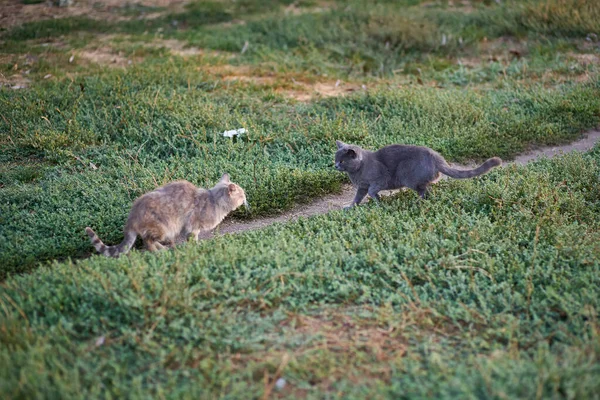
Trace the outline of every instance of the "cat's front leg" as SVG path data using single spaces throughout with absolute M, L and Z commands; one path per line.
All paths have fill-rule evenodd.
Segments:
M 191 232 L 190 232 L 188 236 L 188 240 L 191 239 L 192 239 L 197 242 L 199 240 L 200 230 L 195 230 Z
M 356 205 L 360 204 L 360 203 L 364 198 L 367 194 L 369 188 L 359 187 L 357 190 L 355 197 L 352 202 L 350 206 L 345 207 L 346 210 L 351 208 Z
M 380 196 L 378 194 L 378 192 L 381 190 L 380 187 L 373 185 L 368 188 L 368 192 L 369 196 L 375 200 L 377 202 L 381 201 L 380 200 Z
M 182 230 L 179 235 L 177 242 L 180 243 L 184 243 L 193 239 L 194 241 L 198 241 L 199 239 L 200 230 L 195 228 L 192 224 L 187 224 Z

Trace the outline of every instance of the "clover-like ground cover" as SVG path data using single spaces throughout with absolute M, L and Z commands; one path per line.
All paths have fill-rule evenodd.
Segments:
M 1 33 L 0 144 L 0 354 L 0 392 L 10 398 L 47 397 L 317 397 L 547 397 L 592 398 L 598 393 L 598 329 L 600 154 L 597 148 L 588 154 L 539 161 L 527 167 L 507 167 L 475 180 L 441 182 L 426 203 L 409 192 L 346 213 L 338 212 L 233 236 L 220 237 L 155 255 L 137 252 L 117 260 L 88 256 L 91 248 L 82 228 L 92 225 L 108 243 L 119 241 L 129 205 L 138 195 L 170 180 L 183 177 L 201 186 L 211 185 L 225 170 L 247 190 L 253 213 L 237 212 L 232 218 L 259 218 L 340 189 L 346 178 L 331 168 L 335 138 L 373 148 L 396 142 L 428 145 L 457 163 L 498 155 L 508 159 L 532 145 L 563 143 L 598 125 L 600 110 L 598 75 L 599 6 L 593 1 L 555 0 L 522 2 L 376 2 L 284 2 L 265 8 L 262 2 L 203 2 L 163 9 L 129 6 L 62 18 L 27 22 Z M 234 142 L 218 133 L 243 126 L 249 134 Z M 287 382 L 282 390 L 274 386 L 279 377 Z M 151 11 L 153 19 L 136 18 Z

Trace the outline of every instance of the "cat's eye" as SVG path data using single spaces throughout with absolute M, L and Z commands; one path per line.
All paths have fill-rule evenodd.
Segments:
M 343 164 L 344 162 L 344 160 L 342 160 L 341 159 L 340 164 Z

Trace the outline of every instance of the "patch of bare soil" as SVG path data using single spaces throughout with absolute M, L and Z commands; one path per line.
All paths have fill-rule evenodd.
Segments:
M 353 83 L 344 82 L 339 80 L 335 82 L 305 82 L 284 76 L 278 76 L 273 73 L 259 73 L 247 66 L 217 65 L 199 69 L 216 76 L 226 81 L 233 81 L 250 83 L 258 85 L 272 86 L 276 84 L 282 84 L 281 87 L 274 88 L 276 92 L 299 101 L 309 101 L 315 97 L 330 97 L 346 95 L 361 90 L 367 90 L 366 86 Z
M 332 8 L 332 3 L 321 1 L 317 6 L 313 7 L 298 7 L 297 2 L 295 2 L 287 6 L 284 10 L 284 14 L 289 15 L 297 15 L 313 13 L 319 13 L 324 12 Z
M 355 84 L 350 84 L 339 81 L 333 83 L 317 83 L 312 87 L 315 92 L 324 97 L 335 97 L 340 96 L 354 92 L 362 89 L 366 89 L 366 86 L 362 86 Z
M 570 57 L 574 58 L 578 63 L 584 66 L 593 65 L 600 65 L 600 56 L 596 54 L 589 54 L 583 53 L 585 54 L 578 54 L 572 53 L 571 52 Z
M 242 222 L 227 220 L 216 229 L 215 233 L 221 235 L 231 233 L 236 233 L 263 228 L 275 223 L 282 223 L 296 220 L 300 217 L 307 217 L 324 214 L 333 211 L 339 210 L 351 203 L 355 193 L 355 189 L 349 185 L 345 185 L 341 193 L 326 196 L 318 199 L 306 205 L 299 206 L 276 217 L 260 218 L 247 222 Z M 525 165 L 541 157 L 552 157 L 574 151 L 584 152 L 592 149 L 596 143 L 600 142 L 600 130 L 593 130 L 586 133 L 582 139 L 565 145 L 559 146 L 542 147 L 519 155 L 512 161 L 504 164 L 510 164 Z M 385 196 L 400 192 L 398 189 L 393 191 L 384 191 L 379 194 Z M 476 165 L 468 165 L 461 168 L 473 168 Z M 453 164 L 454 167 L 460 168 L 462 167 Z M 214 235 L 210 233 L 206 237 L 210 237 Z M 447 178 L 442 175 L 442 179 Z
M 117 67 L 124 67 L 141 62 L 144 58 L 140 57 L 125 57 L 122 51 L 117 50 L 110 46 L 111 41 L 115 39 L 116 35 L 105 35 L 97 39 L 99 43 L 103 43 L 101 47 L 84 49 L 78 53 L 79 57 L 98 64 Z M 167 48 L 171 54 L 186 58 L 200 55 L 209 54 L 217 55 L 220 53 L 211 51 L 207 52 L 196 47 L 188 47 L 185 42 L 174 39 L 156 39 L 148 43 L 140 42 L 140 46 L 148 48 Z M 135 43 L 133 38 L 130 44 Z
M 309 101 L 316 97 L 334 97 L 347 95 L 360 90 L 366 90 L 366 86 L 352 83 L 346 83 L 339 80 L 335 82 L 320 82 L 312 83 L 302 82 L 294 80 L 293 83 L 294 84 L 293 89 L 279 89 L 278 92 L 288 97 L 293 98 L 299 101 Z
M 440 7 L 447 6 L 449 10 L 455 11 L 459 11 L 465 13 L 471 13 L 475 11 L 472 1 L 468 0 L 448 0 L 447 2 L 443 2 L 438 0 L 439 1 L 429 1 L 419 4 L 423 7 Z
M 313 98 L 313 94 L 310 93 L 302 90 L 301 90 L 300 90 L 278 89 L 277 92 L 282 94 L 287 97 L 292 98 L 298 101 L 303 102 L 308 102 Z
M 119 52 L 114 52 L 114 50 L 109 47 L 104 46 L 93 50 L 85 50 L 78 52 L 78 56 L 89 61 L 102 65 L 114 67 L 119 67 L 123 68 L 134 63 L 134 60 L 125 57 Z
M 125 1 L 117 0 L 76 0 L 69 7 L 60 7 L 49 1 L 37 4 L 23 4 L 21 0 L 0 0 L 0 26 L 7 29 L 27 23 L 42 20 L 81 16 L 99 20 L 109 20 L 113 21 L 128 20 L 135 18 L 141 18 L 148 19 L 155 18 L 167 12 L 176 12 L 181 11 L 188 0 L 129 0 Z M 123 8 L 134 6 L 152 7 L 164 9 L 160 11 L 141 12 L 139 16 L 129 16 L 122 13 Z
M 225 81 L 233 81 L 246 82 L 259 85 L 271 85 L 276 82 L 276 78 L 271 76 L 256 76 L 234 75 L 226 75 L 221 78 Z
M 183 57 L 198 56 L 196 55 L 206 54 L 205 50 L 195 47 L 190 47 L 186 46 L 185 42 L 180 41 L 175 39 L 155 39 L 151 44 L 151 46 L 156 47 L 164 47 L 168 49 L 172 54 Z M 214 50 L 210 52 L 217 54 Z
M 214 76 L 224 81 L 231 82 L 241 82 L 267 86 L 275 83 L 277 79 L 275 75 L 271 73 L 262 73 L 254 71 L 250 66 L 239 66 L 227 64 L 222 64 L 220 65 L 201 66 L 196 69 Z

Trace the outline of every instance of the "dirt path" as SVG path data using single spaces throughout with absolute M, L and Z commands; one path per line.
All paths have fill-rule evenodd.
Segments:
M 220 235 L 231 233 L 236 233 L 263 228 L 274 223 L 291 221 L 303 216 L 304 217 L 323 214 L 333 210 L 338 210 L 350 204 L 354 196 L 355 190 L 349 185 L 345 185 L 341 193 L 330 195 L 317 199 L 309 204 L 298 206 L 278 216 L 256 219 L 248 222 L 230 221 L 224 222 L 217 230 Z M 543 147 L 516 156 L 514 160 L 505 164 L 513 164 L 524 165 L 538 158 L 544 157 L 550 157 L 574 151 L 584 152 L 590 150 L 596 143 L 600 141 L 600 130 L 593 130 L 586 133 L 584 137 L 579 140 L 566 145 L 558 146 Z M 385 191 L 381 194 L 385 195 L 393 194 L 393 191 Z M 212 237 L 211 233 L 208 237 Z

